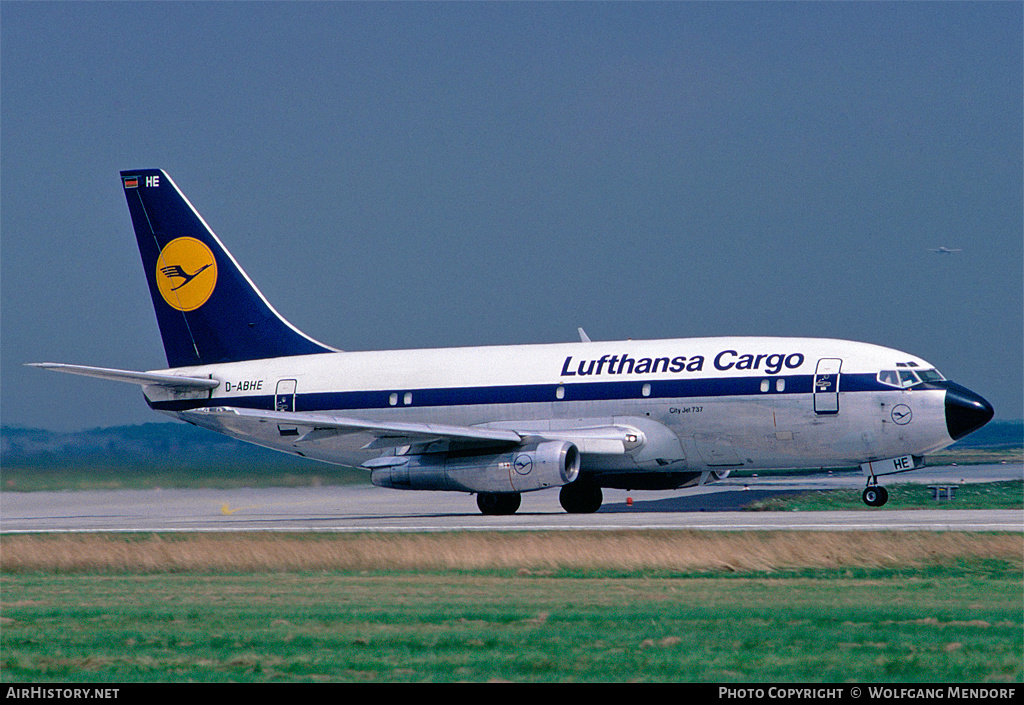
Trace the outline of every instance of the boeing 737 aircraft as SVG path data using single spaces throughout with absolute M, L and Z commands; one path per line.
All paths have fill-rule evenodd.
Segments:
M 313 459 L 367 469 L 374 484 L 395 489 L 442 490 L 472 493 L 484 514 L 513 514 L 520 505 L 521 493 L 559 487 L 561 504 L 569 513 L 597 512 L 603 500 L 602 488 L 667 489 L 695 486 L 723 478 L 733 469 L 861 468 L 866 476 L 865 503 L 880 507 L 888 497 L 877 478 L 921 467 L 924 455 L 936 452 L 990 421 L 994 408 L 978 394 L 947 380 L 924 359 L 876 345 L 831 339 L 744 337 L 591 342 L 581 330 L 578 343 L 345 353 L 308 337 L 278 315 L 166 172 L 144 168 L 120 173 L 166 353 L 168 369 L 140 372 L 50 363 L 38 367 L 141 385 L 148 405 L 157 411 L 248 442 Z

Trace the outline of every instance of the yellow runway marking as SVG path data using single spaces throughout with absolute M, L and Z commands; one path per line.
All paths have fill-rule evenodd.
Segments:
M 302 501 L 298 502 L 290 502 L 248 506 L 231 508 L 228 503 L 222 504 L 220 511 L 222 515 L 230 516 L 241 510 L 257 510 L 277 507 L 298 506 L 315 504 L 317 502 L 309 501 Z

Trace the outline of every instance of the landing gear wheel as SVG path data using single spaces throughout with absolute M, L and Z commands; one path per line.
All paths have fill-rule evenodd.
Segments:
M 488 493 L 484 492 L 477 495 L 477 503 L 480 510 L 484 515 L 510 515 L 515 513 L 519 508 L 521 504 L 521 495 L 518 493 Z
M 559 497 L 561 505 L 569 513 L 594 513 L 599 509 L 603 501 L 603 495 L 600 487 L 591 484 L 575 482 L 562 487 Z
M 873 485 L 866 488 L 863 493 L 862 497 L 866 505 L 873 507 L 881 507 L 887 502 L 888 498 L 887 490 L 881 486 Z

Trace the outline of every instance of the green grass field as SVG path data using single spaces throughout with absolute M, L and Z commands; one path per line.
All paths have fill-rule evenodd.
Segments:
M 324 681 L 715 682 L 1022 682 L 1024 643 L 1021 535 L 851 533 L 848 537 L 794 532 L 757 536 L 703 532 L 597 532 L 567 537 L 563 534 L 225 537 L 1 537 L 0 676 L 4 682 Z M 262 560 L 263 570 L 224 570 L 214 556 L 241 553 Z M 320 569 L 288 568 L 293 554 L 324 561 Z M 644 569 L 630 568 L 629 547 L 648 557 Z M 109 555 L 102 570 L 84 554 Z M 688 569 L 673 568 L 682 553 L 691 556 Z
M 369 476 L 366 471 L 323 464 L 310 464 L 309 468 L 282 467 L 271 464 L 256 466 L 232 465 L 217 465 L 193 467 L 186 465 L 167 465 L 152 463 L 123 464 L 37 465 L 13 463 L 5 466 L 2 473 L 4 491 L 28 492 L 39 491 L 72 491 L 173 488 L 225 489 L 271 487 L 297 487 L 369 484 Z
M 928 486 L 917 484 L 894 484 L 886 486 L 889 496 L 889 502 L 881 509 L 869 507 L 862 502 L 860 492 L 847 489 L 830 491 L 820 491 L 775 497 L 749 504 L 745 509 L 753 511 L 875 511 L 921 509 L 1024 509 L 1024 480 L 1013 480 L 1000 482 L 963 484 L 958 486 L 953 499 L 937 501 Z

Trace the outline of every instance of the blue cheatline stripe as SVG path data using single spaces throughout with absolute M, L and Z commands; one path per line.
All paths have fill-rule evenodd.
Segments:
M 607 382 L 416 389 L 397 389 L 376 391 L 299 393 L 296 397 L 296 412 L 338 411 L 372 409 L 397 409 L 413 407 L 437 407 L 526 403 L 633 400 L 751 396 L 762 397 L 812 393 L 813 375 L 793 375 L 789 376 L 674 380 L 636 380 Z M 197 400 L 180 400 L 151 403 L 153 409 L 168 411 L 180 411 L 201 407 L 232 406 L 242 408 L 273 410 L 275 395 L 255 395 Z M 893 391 L 892 387 L 878 383 L 873 374 L 850 374 L 841 376 L 839 392 Z M 784 392 L 776 391 L 776 380 L 785 380 Z M 772 380 L 768 391 L 761 392 L 761 381 Z M 404 404 L 405 393 L 411 393 L 411 404 Z M 555 396 L 560 386 L 564 390 L 561 400 Z M 391 404 L 391 394 L 397 394 L 397 404 Z M 644 396 L 644 386 L 650 384 L 650 393 Z

